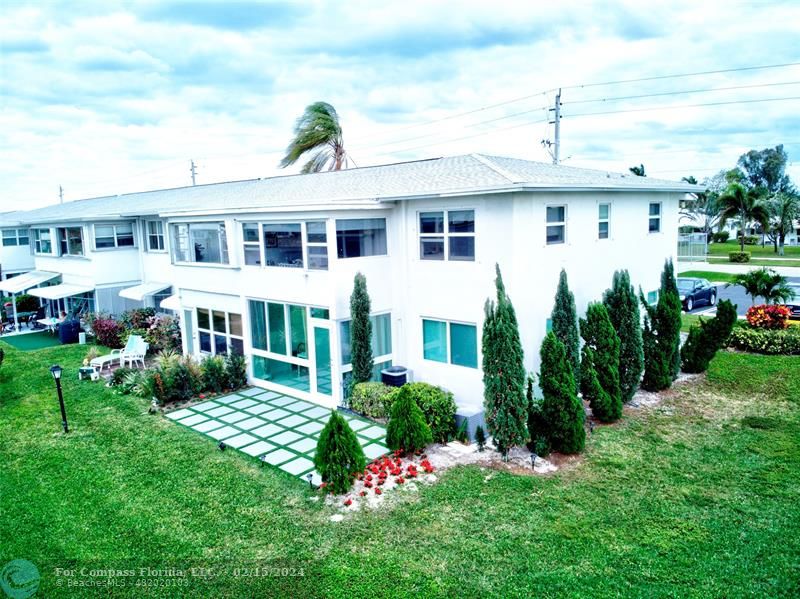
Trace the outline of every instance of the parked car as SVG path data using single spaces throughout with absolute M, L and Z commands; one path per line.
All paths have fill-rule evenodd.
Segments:
M 800 320 L 800 283 L 789 283 L 790 288 L 794 291 L 794 295 L 793 299 L 789 301 L 786 305 L 791 312 L 789 319 L 794 320 Z
M 716 304 L 717 296 L 717 288 L 705 279 L 685 277 L 678 277 L 677 283 L 680 299 L 683 305 L 684 309 L 688 312 L 699 305 L 706 304 L 712 306 Z

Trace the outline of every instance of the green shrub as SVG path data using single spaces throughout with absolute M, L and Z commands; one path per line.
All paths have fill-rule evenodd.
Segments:
M 580 380 L 580 344 L 579 323 L 576 310 L 574 295 L 569 289 L 566 272 L 562 268 L 560 275 L 553 309 L 551 315 L 552 330 L 556 336 L 564 345 L 567 357 L 572 369 L 572 374 L 577 386 Z
M 734 324 L 737 319 L 736 306 L 727 300 L 722 300 L 718 305 L 717 314 L 713 319 L 707 320 L 701 319 L 691 327 L 688 337 L 681 350 L 682 370 L 689 373 L 700 373 L 705 371 L 718 350 L 725 346 Z
M 349 401 L 349 407 L 355 411 L 371 418 L 382 419 L 388 418 L 391 402 L 396 389 L 380 382 L 363 382 L 354 385 Z
M 450 440 L 455 432 L 455 421 L 456 405 L 452 393 L 432 384 L 421 382 L 416 382 L 404 384 L 412 398 L 424 415 L 425 421 L 430 428 L 434 442 L 445 443 Z M 388 415 L 393 404 L 399 395 L 400 388 L 394 388 L 385 402 Z
M 759 242 L 759 238 L 758 236 L 750 235 L 746 235 L 744 238 L 744 245 L 757 245 Z M 742 235 L 738 235 L 736 239 L 741 240 Z
M 147 308 L 136 308 L 123 312 L 120 316 L 119 321 L 127 329 L 148 329 L 155 314 L 155 309 L 150 307 Z
M 0 366 L 1 368 L 4 360 L 5 353 L 3 349 L 1 347 L 0 349 Z
M 337 411 L 333 411 L 327 423 L 320 434 L 314 458 L 315 468 L 330 491 L 337 494 L 346 493 L 351 488 L 354 477 L 366 468 L 366 459 L 358 439 L 346 421 Z
M 223 359 L 219 356 L 207 356 L 200 364 L 202 375 L 203 387 L 206 391 L 214 393 L 220 393 L 226 388 L 227 382 L 225 372 L 225 365 Z
M 718 243 L 724 243 L 728 241 L 730 237 L 730 231 L 721 231 L 712 234 L 712 238 L 713 242 Z
M 17 312 L 34 312 L 38 310 L 40 305 L 37 297 L 27 294 L 19 294 L 15 300 Z
M 391 414 L 387 428 L 386 439 L 387 446 L 393 450 L 400 450 L 406 452 L 411 452 L 421 449 L 433 441 L 430 428 L 425 421 L 423 414 L 411 395 L 407 384 L 400 388 L 391 410 Z
M 478 451 L 481 452 L 484 450 L 486 443 L 486 437 L 484 429 L 481 425 L 477 425 L 475 432 L 475 440 L 478 446 Z
M 112 373 L 110 381 L 111 386 L 118 386 L 122 384 L 125 378 L 129 373 L 134 371 L 135 369 L 127 367 L 117 367 Z
M 203 386 L 203 377 L 200 370 L 197 366 L 184 359 L 180 359 L 161 371 L 164 383 L 164 390 L 163 399 L 164 403 L 172 403 L 189 401 L 194 397 L 199 394 Z
M 455 437 L 457 441 L 465 444 L 469 444 L 470 440 L 468 428 L 468 422 L 467 418 L 463 418 L 460 424 L 457 429 Z
M 352 379 L 355 384 L 369 381 L 372 377 L 372 373 L 374 364 L 371 341 L 372 335 L 372 326 L 370 318 L 371 302 L 367 289 L 366 277 L 360 272 L 355 275 L 354 286 L 350 299 L 350 306 L 351 320 L 350 331 L 351 337 L 350 341 L 352 370 Z
M 245 357 L 240 353 L 236 351 L 231 351 L 225 355 L 224 361 L 226 384 L 229 389 L 234 390 L 239 389 L 247 385 L 247 367 Z
M 736 251 L 734 252 L 729 252 L 729 261 L 733 263 L 745 263 L 749 262 L 751 257 L 751 252 L 746 252 Z
M 644 368 L 644 356 L 639 302 L 632 285 L 627 270 L 615 272 L 613 276 L 612 287 L 603 294 L 603 301 L 620 342 L 619 375 L 621 396 L 624 403 L 630 401 L 638 388 Z
M 541 347 L 540 356 L 541 367 L 539 377 L 539 383 L 544 397 L 541 409 L 549 442 L 553 450 L 565 453 L 578 453 L 583 450 L 585 443 L 585 432 L 584 428 L 585 416 L 584 408 L 575 391 L 576 387 L 571 366 L 567 358 L 565 348 L 552 331 L 546 335 Z
M 651 306 L 640 291 L 640 300 L 645 309 L 643 336 L 643 347 L 645 359 L 645 369 L 641 387 L 649 391 L 658 391 L 669 388 L 680 370 L 680 330 L 682 322 L 682 304 L 680 300 L 674 275 L 674 268 L 671 260 L 667 260 L 662 271 L 658 301 L 655 306 Z
M 772 355 L 800 355 L 800 326 L 791 326 L 786 329 L 779 330 L 773 329 L 757 329 L 744 325 L 734 327 L 729 338 L 729 346 L 744 351 Z
M 612 422 L 620 418 L 622 411 L 622 404 L 619 396 L 615 402 L 610 394 L 604 389 L 599 380 L 595 364 L 594 353 L 587 343 L 582 349 L 581 380 L 581 391 L 583 399 L 589 402 L 593 416 L 602 422 Z
M 605 306 L 601 303 L 590 303 L 587 309 L 586 319 L 580 319 L 581 334 L 585 341 L 583 357 L 594 373 L 581 378 L 581 391 L 587 390 L 590 397 L 584 396 L 592 402 L 593 416 L 604 422 L 613 422 L 622 416 L 622 404 L 619 373 L 620 351 L 620 343 Z M 598 393 L 594 385 L 595 380 L 604 393 Z
M 149 331 L 146 329 L 135 329 L 121 328 L 119 336 L 121 346 L 125 347 L 129 339 L 132 335 L 136 335 L 141 337 L 146 340 Z

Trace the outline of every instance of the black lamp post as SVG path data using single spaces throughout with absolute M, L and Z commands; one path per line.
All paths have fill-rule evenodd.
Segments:
M 536 460 L 538 456 L 537 455 L 535 452 L 532 452 L 531 455 L 531 459 L 532 469 L 535 471 Z
M 62 373 L 62 368 L 58 365 L 54 365 L 49 369 L 55 381 L 56 385 L 62 420 L 62 425 L 65 433 L 69 432 L 67 419 L 61 385 L 60 381 Z
M 306 476 L 307 479 L 309 483 L 311 489 L 313 490 L 313 484 L 312 479 L 313 481 L 313 475 L 312 473 L 308 473 Z

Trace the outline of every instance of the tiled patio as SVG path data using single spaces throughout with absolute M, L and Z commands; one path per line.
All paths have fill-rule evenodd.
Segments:
M 304 479 L 310 471 L 317 486 L 321 481 L 313 466 L 313 458 L 320 432 L 329 418 L 330 410 L 302 400 L 259 388 L 251 388 L 168 413 L 168 418 L 253 457 L 260 458 L 265 462 Z M 355 432 L 369 460 L 389 451 L 385 444 L 385 428 L 370 421 L 349 415 L 344 415 Z

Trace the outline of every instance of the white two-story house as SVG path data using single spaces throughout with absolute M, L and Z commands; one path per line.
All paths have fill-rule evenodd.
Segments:
M 32 294 L 73 307 L 92 301 L 91 309 L 117 312 L 134 305 L 153 305 L 175 311 L 181 318 L 184 352 L 200 356 L 238 350 L 247 356 L 250 382 L 330 406 L 339 405 L 349 366 L 349 300 L 356 272 L 365 274 L 371 299 L 376 372 L 390 364 L 407 366 L 413 379 L 438 384 L 452 391 L 462 412 L 479 411 L 482 404 L 481 335 L 485 299 L 494 296 L 495 263 L 499 264 L 518 316 L 527 370 L 536 371 L 560 270 L 566 269 L 580 314 L 610 286 L 613 271 L 628 268 L 633 282 L 654 300 L 664 260 L 676 256 L 679 200 L 699 188 L 688 184 L 482 155 L 468 155 L 356 169 L 198 186 L 75 201 L 18 215 L 29 228 L 37 271 L 58 275 Z
M 0 213 L 0 221 L 3 225 L 0 229 L 0 283 L 28 272 L 34 268 L 34 260 L 30 250 L 29 230 L 17 218 L 16 213 Z M 0 291 L 0 296 L 4 292 Z

